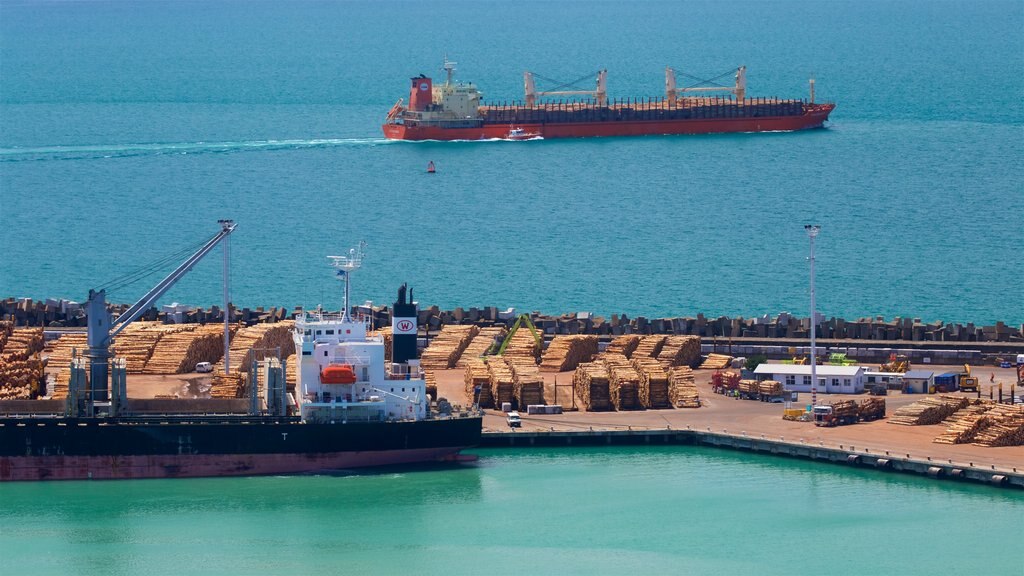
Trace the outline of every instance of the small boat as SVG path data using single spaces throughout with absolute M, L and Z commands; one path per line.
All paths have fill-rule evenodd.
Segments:
M 526 140 L 540 137 L 542 135 L 537 132 L 527 132 L 523 129 L 518 127 L 511 127 L 506 138 L 508 140 Z

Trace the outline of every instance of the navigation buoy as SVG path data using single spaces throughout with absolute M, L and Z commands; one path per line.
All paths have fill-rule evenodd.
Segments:
M 435 167 L 433 161 L 429 161 L 427 167 L 427 173 L 432 174 L 436 172 Z

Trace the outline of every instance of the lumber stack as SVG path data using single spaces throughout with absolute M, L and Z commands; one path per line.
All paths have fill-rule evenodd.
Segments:
M 471 340 L 480 331 L 476 325 L 445 325 L 439 334 L 431 340 L 428 346 L 421 355 L 420 364 L 424 369 L 437 370 L 444 370 L 454 367 Z
M 425 387 L 425 392 L 429 397 L 434 399 L 438 398 L 438 389 L 436 377 L 434 371 L 430 370 L 423 371 Z
M 983 402 L 970 405 L 956 412 L 945 421 L 947 428 L 944 432 L 934 439 L 933 442 L 943 444 L 957 444 L 970 443 L 976 438 L 977 434 L 992 424 L 993 420 L 985 415 L 997 405 L 990 402 Z
M 229 350 L 232 371 L 249 372 L 253 360 L 260 360 L 270 356 L 274 356 L 279 350 L 281 359 L 285 359 L 294 354 L 295 347 L 292 338 L 292 330 L 295 322 L 290 319 L 275 323 L 263 323 L 237 329 L 231 339 Z M 223 372 L 224 365 L 223 358 L 215 366 L 215 371 Z
M 38 396 L 44 389 L 44 364 L 39 354 L 44 348 L 43 328 L 15 329 L 9 321 L 0 326 L 0 400 L 17 399 L 28 399 Z
M 55 384 L 50 397 L 57 399 L 67 398 L 67 386 L 70 380 L 70 366 L 73 352 L 81 356 L 87 347 L 87 335 L 83 333 L 66 333 L 46 344 L 44 350 L 46 368 L 54 375 Z
M 507 362 L 513 373 L 514 393 L 518 408 L 521 410 L 530 405 L 546 405 L 544 394 L 544 381 L 537 365 L 530 358 L 508 358 Z
M 639 344 L 641 339 L 640 335 L 621 335 L 612 340 L 605 352 L 622 354 L 627 358 L 631 358 Z
M 632 357 L 645 357 L 658 358 L 658 357 L 664 346 L 667 336 L 665 335 L 650 335 L 641 337 Z
M 609 371 L 609 389 L 611 401 L 615 410 L 637 410 L 642 408 L 640 401 L 640 392 L 641 378 L 639 374 L 627 358 L 623 355 L 606 353 L 603 357 Z
M 456 363 L 456 367 L 465 367 L 471 360 L 478 360 L 487 354 L 487 353 L 497 341 L 499 343 L 508 330 L 503 326 L 489 327 L 480 329 L 476 336 L 473 337 L 463 352 L 460 358 Z
M 486 358 L 486 360 L 495 407 L 500 408 L 505 401 L 511 404 L 515 399 L 515 391 L 514 374 L 506 361 L 501 357 L 494 356 Z
M 986 447 L 1017 446 L 1024 445 L 1024 405 L 1007 405 L 999 404 L 986 413 L 986 418 L 991 420 L 990 424 L 982 430 L 978 432 L 974 439 L 973 444 Z
M 210 391 L 211 398 L 241 398 L 245 397 L 246 375 L 238 371 L 232 371 L 231 375 L 220 372 L 215 372 L 212 381 L 212 385 Z
M 758 383 L 758 393 L 762 395 L 771 396 L 781 396 L 784 392 L 784 387 L 781 382 L 773 380 L 765 380 Z
M 142 371 L 145 374 L 176 374 L 192 372 L 198 362 L 216 363 L 223 355 L 223 325 L 200 325 L 196 330 L 176 332 L 163 335 L 156 344 Z M 229 334 L 237 330 L 237 325 L 229 328 Z
M 632 364 L 640 376 L 640 403 L 645 408 L 667 408 L 671 407 L 669 396 L 669 376 L 661 362 L 652 358 L 638 358 L 631 359 Z
M 732 356 L 712 353 L 711 352 L 700 366 L 701 369 L 708 369 L 719 370 L 727 368 L 730 366 L 733 359 Z
M 699 395 L 692 369 L 684 366 L 674 367 L 669 370 L 669 398 L 672 405 L 677 408 L 697 408 L 701 406 Z
M 833 414 L 837 417 L 849 417 L 854 418 L 858 415 L 859 411 L 857 402 L 853 400 L 840 400 L 830 404 L 833 410 Z
M 561 372 L 574 370 L 580 363 L 590 361 L 598 352 L 598 337 L 593 335 L 570 335 L 566 336 L 555 336 L 544 352 L 540 367 L 541 371 Z
M 512 335 L 511 340 L 504 353 L 505 357 L 511 358 L 516 357 L 532 359 L 535 364 L 540 358 L 541 349 L 532 332 L 527 328 L 521 328 Z
M 573 384 L 576 395 L 580 398 L 586 411 L 604 411 L 612 409 L 609 386 L 609 373 L 604 361 L 598 358 L 597 360 L 580 364 L 574 372 Z
M 737 390 L 742 394 L 748 396 L 756 396 L 759 394 L 760 384 L 757 380 L 745 379 L 741 379 L 738 383 Z
M 480 357 L 471 357 L 467 359 L 464 354 L 465 390 L 468 404 L 472 405 L 474 401 L 475 391 L 476 386 L 480 388 L 478 403 L 481 408 L 495 408 L 495 401 L 490 378 L 490 373 L 487 365 Z
M 927 425 L 938 424 L 956 412 L 969 405 L 969 398 L 955 396 L 944 395 L 933 397 L 928 397 L 896 410 L 888 420 L 890 424 L 907 425 Z
M 698 364 L 700 360 L 701 345 L 699 336 L 671 336 L 665 339 L 665 343 L 657 358 L 666 368 L 677 366 L 694 366 Z
M 4 331 L 6 335 L 3 344 L 0 348 L 0 361 L 23 361 L 44 350 L 43 328 L 27 328 L 13 329 L 8 326 Z

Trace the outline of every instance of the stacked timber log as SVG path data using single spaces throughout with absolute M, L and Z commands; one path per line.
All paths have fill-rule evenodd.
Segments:
M 45 377 L 44 364 L 39 353 L 45 348 L 42 328 L 14 329 L 10 323 L 5 323 L 0 329 L 2 341 L 0 348 L 0 400 L 33 398 L 45 392 Z
M 516 357 L 531 358 L 535 364 L 540 359 L 541 348 L 531 331 L 527 328 L 521 328 L 513 334 L 511 340 L 504 353 L 505 357 L 510 358 Z
M 677 408 L 697 408 L 701 406 L 699 395 L 692 369 L 688 367 L 674 367 L 669 370 L 669 398 L 672 405 Z
M 295 347 L 292 338 L 292 331 L 295 322 L 289 319 L 282 322 L 257 324 L 246 327 L 242 327 L 235 331 L 230 343 L 229 350 L 232 371 L 248 372 L 254 359 L 261 360 L 269 356 L 274 356 L 279 350 L 281 359 L 285 359 L 294 354 Z M 215 371 L 223 372 L 224 361 L 222 357 L 215 366 Z
M 945 420 L 947 427 L 945 431 L 933 440 L 935 443 L 946 444 L 957 444 L 970 443 L 976 438 L 977 434 L 992 424 L 994 420 L 986 415 L 997 405 L 991 402 L 981 402 L 966 406 Z
M 758 380 L 744 379 L 739 380 L 737 389 L 740 393 L 749 397 L 758 395 L 760 389 Z
M 623 355 L 628 358 L 632 358 L 632 356 L 639 344 L 641 339 L 640 335 L 622 335 L 614 338 L 605 351 L 609 353 L 618 353 Z
M 529 358 L 513 358 L 506 359 L 513 373 L 514 380 L 514 395 L 518 408 L 522 410 L 531 405 L 546 405 L 544 394 L 544 381 L 537 365 Z
M 507 402 L 511 404 L 515 399 L 515 391 L 514 374 L 506 361 L 501 357 L 493 356 L 486 359 L 494 402 L 496 407 L 501 408 L 502 404 Z
M 428 346 L 421 355 L 420 362 L 422 368 L 433 370 L 442 370 L 454 367 L 471 340 L 478 334 L 479 328 L 474 325 L 445 325 L 439 334 L 431 340 Z
M 875 397 L 870 397 L 860 401 L 858 405 L 858 414 L 861 420 L 867 422 L 885 417 L 886 405 L 885 398 Z
M 664 346 L 667 336 L 665 335 L 649 335 L 642 337 L 635 350 L 632 357 L 645 357 L 658 358 L 658 357 Z
M 487 364 L 480 357 L 475 357 L 465 358 L 464 354 L 465 388 L 466 396 L 468 404 L 472 405 L 474 401 L 475 392 L 478 386 L 480 390 L 477 402 L 481 408 L 494 408 L 495 404 L 490 375 Z
M 758 383 L 758 392 L 760 395 L 771 396 L 781 396 L 784 392 L 784 387 L 781 382 L 773 380 L 765 380 Z
M 719 370 L 727 368 L 730 366 L 733 358 L 731 356 L 719 354 L 711 353 L 700 366 L 701 369 L 708 369 Z
M 14 323 L 11 321 L 0 321 L 0 351 L 3 350 L 7 340 L 13 332 L 14 327 Z
M 606 353 L 603 357 L 609 371 L 609 391 L 612 404 L 615 410 L 637 410 L 642 408 L 640 401 L 640 392 L 641 378 L 639 374 L 627 358 L 623 355 Z
M 540 370 L 558 372 L 574 370 L 580 363 L 590 361 L 598 352 L 598 336 L 586 335 L 569 335 L 567 336 L 556 336 L 549 344 L 543 355 Z
M 81 356 L 87 347 L 87 335 L 83 333 L 65 333 L 58 338 L 47 343 L 43 353 L 46 358 L 46 369 L 52 374 L 54 385 L 50 395 L 53 399 L 64 399 L 67 395 L 67 386 L 70 380 L 70 366 L 73 352 Z
M 434 399 L 438 398 L 438 387 L 435 373 L 431 370 L 425 370 L 423 371 L 425 386 L 425 392 L 429 397 Z
M 666 368 L 676 366 L 695 366 L 700 362 L 701 344 L 700 336 L 670 336 L 665 341 L 665 343 L 657 358 Z
M 385 327 L 378 330 L 368 332 L 366 336 L 371 337 L 381 336 L 384 342 L 385 354 L 385 361 L 390 363 L 392 361 L 393 345 L 393 335 L 391 327 Z
M 573 381 L 575 393 L 581 400 L 586 411 L 606 411 L 612 409 L 610 394 L 609 372 L 605 363 L 601 358 L 591 362 L 580 364 L 575 371 Z
M 190 331 L 184 331 L 165 334 L 159 339 L 142 371 L 145 374 L 176 374 L 192 372 L 197 364 L 201 362 L 215 363 L 223 357 L 223 325 L 207 324 Z M 238 326 L 229 326 L 229 335 L 237 330 Z
M 640 386 L 640 403 L 645 408 L 671 408 L 671 403 L 669 397 L 669 376 L 661 362 L 652 358 L 639 358 L 635 358 L 630 361 L 641 377 Z
M 974 439 L 973 444 L 986 447 L 1017 446 L 1024 445 L 1024 405 L 1009 405 L 999 404 L 986 413 L 986 418 L 991 419 L 991 424 L 978 432 Z
M 225 374 L 221 371 L 214 373 L 210 394 L 211 398 L 241 398 L 245 397 L 246 383 L 246 375 L 240 371 L 232 370 L 231 374 Z
M 935 397 L 928 397 L 896 410 L 888 420 L 890 424 L 907 425 L 927 425 L 938 424 L 956 412 L 969 405 L 969 399 L 964 397 L 943 395 Z
M 286 390 L 294 394 L 297 383 L 297 362 L 286 361 L 288 362 L 284 362 L 286 375 Z
M 456 365 L 456 367 L 464 367 L 472 360 L 478 360 L 487 354 L 497 341 L 499 343 L 508 330 L 503 326 L 482 328 L 472 339 L 466 347 Z
M 858 403 L 854 400 L 839 400 L 830 404 L 833 410 L 833 414 L 837 417 L 845 417 L 856 418 L 858 414 Z

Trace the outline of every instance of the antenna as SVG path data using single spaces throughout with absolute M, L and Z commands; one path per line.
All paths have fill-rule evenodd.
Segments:
M 453 74 L 457 62 L 449 61 L 446 53 L 444 57 L 443 69 L 447 74 L 446 86 L 452 84 Z
M 351 321 L 349 309 L 351 277 L 351 273 L 361 267 L 363 257 L 365 253 L 365 249 L 367 245 L 365 241 L 360 241 L 358 247 L 350 249 L 346 255 L 340 256 L 327 256 L 332 261 L 331 265 L 338 270 L 336 276 L 345 283 L 344 294 L 344 300 L 342 314 L 342 321 Z

